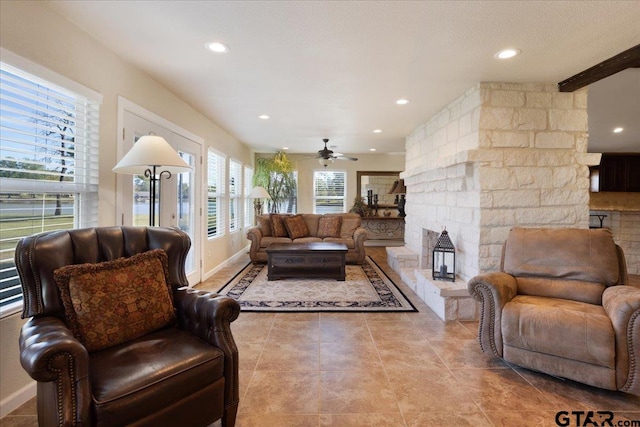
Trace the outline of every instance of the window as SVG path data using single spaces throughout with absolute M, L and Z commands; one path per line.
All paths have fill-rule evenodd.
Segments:
M 207 178 L 208 182 L 207 189 L 207 234 L 208 238 L 224 235 L 225 222 L 223 205 L 225 193 L 225 157 L 208 148 L 208 165 Z
M 231 232 L 236 231 L 241 227 L 241 218 L 240 202 L 242 194 L 242 164 L 234 160 L 230 160 L 229 165 L 229 228 Z
M 22 293 L 14 261 L 15 246 L 22 237 L 46 231 L 96 226 L 98 217 L 99 113 L 100 95 L 91 93 L 91 97 L 71 91 L 6 63 L 0 61 L 0 314 L 11 314 L 21 305 Z M 43 73 L 52 76 L 54 80 L 68 82 L 63 78 L 43 69 Z M 75 88 L 80 88 L 76 83 L 68 83 Z
M 245 166 L 244 171 L 244 226 L 249 227 L 253 225 L 254 221 L 254 212 L 253 201 L 249 197 L 253 187 L 253 168 Z
M 314 171 L 314 213 L 324 214 L 325 213 L 341 213 L 345 212 L 346 185 L 345 186 L 346 176 L 346 172 L 328 171 Z

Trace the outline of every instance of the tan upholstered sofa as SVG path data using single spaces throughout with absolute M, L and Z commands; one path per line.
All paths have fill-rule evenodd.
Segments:
M 273 243 L 284 243 L 327 242 L 344 243 L 347 247 L 346 262 L 360 264 L 364 261 L 365 253 L 364 243 L 367 238 L 366 230 L 361 227 L 361 217 L 357 214 L 346 213 L 342 214 L 301 214 L 297 215 L 275 214 L 260 215 L 257 219 L 258 225 L 248 230 L 247 237 L 251 242 L 250 257 L 253 262 L 267 262 L 266 247 Z M 299 225 L 287 227 L 287 223 Z M 283 226 L 285 231 L 283 236 Z
M 640 395 L 640 289 L 629 285 L 623 251 L 615 244 L 609 229 L 539 229 L 513 228 L 503 248 L 501 271 L 476 276 L 469 283 L 469 292 L 483 305 L 479 329 L 479 339 L 483 352 L 496 355 L 513 364 L 598 387 Z

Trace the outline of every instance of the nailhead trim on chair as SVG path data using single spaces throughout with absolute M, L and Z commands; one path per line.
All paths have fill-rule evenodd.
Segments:
M 54 360 L 60 357 L 65 357 L 68 361 L 70 376 L 70 384 L 72 397 L 71 402 L 72 400 L 73 425 L 77 424 L 77 407 L 76 403 L 77 401 L 76 390 L 75 371 L 73 368 L 74 360 L 72 356 L 69 352 L 63 352 L 50 359 L 49 364 L 49 369 L 57 373 L 58 380 L 57 381 L 57 399 L 58 403 L 57 407 L 58 413 L 58 424 L 60 427 L 64 427 L 64 416 L 62 408 L 63 404 L 62 393 L 63 383 L 62 379 L 64 375 L 60 369 L 52 367 L 51 365 Z
M 474 288 L 474 292 L 472 296 L 476 299 L 481 300 L 481 321 L 479 327 L 479 334 L 478 338 L 482 351 L 486 353 L 487 352 L 483 345 L 482 336 L 484 336 L 483 331 L 483 327 L 485 315 L 485 294 L 490 295 L 489 287 L 484 284 L 477 284 Z M 491 350 L 494 355 L 499 356 L 499 354 L 495 345 L 495 339 L 494 335 L 495 329 L 495 304 L 494 299 L 489 296 L 488 298 L 489 302 L 489 314 L 490 318 L 489 327 L 489 337 Z M 481 289 L 485 292 L 480 292 L 479 289 Z
M 629 321 L 627 332 L 627 346 L 629 350 L 629 359 L 630 363 L 629 370 L 629 375 L 627 380 L 625 384 L 621 389 L 623 391 L 630 391 L 634 385 L 635 375 L 637 370 L 636 361 L 636 357 L 634 347 L 633 336 L 632 332 L 636 321 L 640 321 L 640 310 L 637 310 L 631 317 Z

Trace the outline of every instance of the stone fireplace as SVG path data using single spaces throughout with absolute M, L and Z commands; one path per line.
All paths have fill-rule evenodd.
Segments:
M 437 242 L 440 233 L 430 230 L 424 228 L 422 231 L 422 242 L 420 262 L 420 268 L 426 270 L 432 270 L 432 266 L 433 258 L 432 256 L 433 250 Z
M 430 269 L 429 233 L 446 228 L 456 249 L 456 274 L 464 283 L 477 274 L 499 269 L 502 246 L 512 226 L 537 227 L 570 227 L 587 228 L 589 224 L 589 166 L 599 164 L 600 154 L 587 152 L 587 89 L 569 93 L 559 93 L 555 84 L 480 83 L 469 90 L 407 136 L 405 170 L 401 175 L 407 187 L 406 201 L 405 252 L 416 254 L 415 271 Z

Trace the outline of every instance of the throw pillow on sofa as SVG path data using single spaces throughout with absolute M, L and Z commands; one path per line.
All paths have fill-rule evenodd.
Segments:
M 257 220 L 259 225 L 262 232 L 262 237 L 271 237 L 272 235 L 272 230 L 271 221 L 270 217 L 266 216 L 268 217 L 258 217 Z
M 58 287 L 65 311 L 67 325 L 77 339 L 81 341 L 89 351 L 101 350 L 139 337 L 172 324 L 176 318 L 172 290 L 168 282 L 169 277 L 167 255 L 163 249 L 156 249 L 125 258 L 100 263 L 71 265 L 59 268 L 54 271 L 54 278 Z
M 283 215 L 271 214 L 271 229 L 273 237 L 288 237 L 286 226 L 285 228 L 284 219 L 289 215 Z
M 336 238 L 340 237 L 340 233 L 342 221 L 342 218 L 339 216 L 332 216 L 326 217 L 324 216 L 320 218 L 319 223 L 317 236 L 321 238 L 332 237 Z
M 295 239 L 305 237 L 309 235 L 309 232 L 305 222 L 301 215 L 296 215 L 285 217 L 284 222 L 286 228 L 289 236 L 291 239 Z

